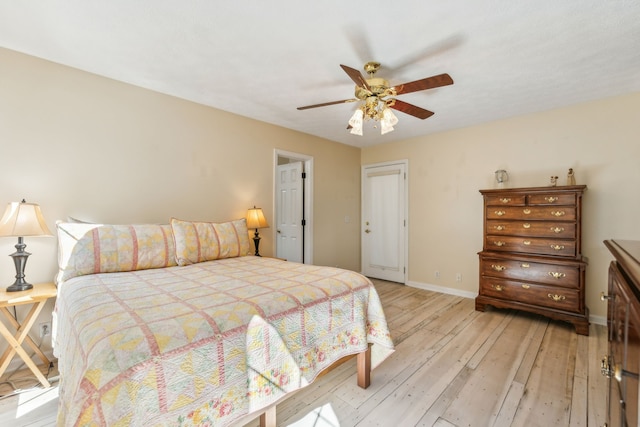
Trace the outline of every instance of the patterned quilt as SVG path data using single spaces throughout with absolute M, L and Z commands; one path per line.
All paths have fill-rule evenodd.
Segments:
M 110 425 L 114 426 L 199 425 L 226 426 L 239 418 L 273 404 L 287 393 L 311 383 L 320 372 L 342 357 L 364 351 L 372 343 L 372 365 L 376 365 L 394 349 L 378 295 L 368 279 L 352 271 L 287 262 L 275 259 L 246 256 L 206 262 L 186 266 L 79 276 L 61 283 L 55 311 L 56 332 L 54 347 L 61 373 L 58 424 L 62 426 Z

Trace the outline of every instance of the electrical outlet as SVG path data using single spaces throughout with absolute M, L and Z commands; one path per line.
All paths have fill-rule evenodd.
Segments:
M 440 277 L 440 273 L 439 271 L 435 271 L 435 273 L 434 274 L 436 279 L 439 279 Z
M 50 321 L 48 322 L 43 322 L 39 324 L 40 329 L 40 338 L 51 335 L 51 331 L 52 325 Z
M 460 282 L 461 280 L 462 282 L 462 277 L 461 273 L 456 273 L 456 281 Z

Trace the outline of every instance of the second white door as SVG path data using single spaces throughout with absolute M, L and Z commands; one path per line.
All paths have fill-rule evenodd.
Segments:
M 406 265 L 405 246 L 407 225 L 406 210 L 406 162 L 363 166 L 362 175 L 362 269 L 364 276 L 397 282 L 405 283 Z
M 295 262 L 303 262 L 303 246 L 304 248 L 302 223 L 303 219 L 303 181 L 302 177 L 303 169 L 303 162 L 294 162 L 277 166 L 276 177 L 276 201 L 277 205 L 276 212 L 276 240 L 276 257 Z

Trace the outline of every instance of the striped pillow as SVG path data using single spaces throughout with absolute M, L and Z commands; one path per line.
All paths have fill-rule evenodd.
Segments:
M 248 255 L 250 251 L 250 245 L 247 226 L 245 218 L 223 223 L 183 221 L 172 217 L 171 224 L 175 241 L 176 259 L 178 265 L 182 266 L 210 260 L 235 257 Z
M 58 222 L 57 227 L 59 250 L 59 265 L 58 282 L 82 275 L 109 272 L 131 271 L 172 266 L 176 266 L 174 240 L 172 236 L 172 230 L 170 224 L 112 225 L 77 223 L 66 223 Z

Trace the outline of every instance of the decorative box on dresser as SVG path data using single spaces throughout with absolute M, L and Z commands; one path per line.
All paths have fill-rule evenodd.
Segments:
M 602 299 L 607 301 L 608 353 L 602 360 L 602 374 L 609 378 L 609 392 L 607 408 L 607 426 L 638 426 L 638 413 L 640 358 L 640 241 L 606 240 L 605 244 L 616 259 L 610 263 L 607 294 L 602 293 Z
M 476 310 L 484 311 L 486 305 L 502 308 L 511 308 L 535 313 L 574 324 L 577 334 L 589 335 L 589 314 L 585 302 L 585 272 L 588 260 L 581 255 L 581 218 L 582 198 L 586 185 L 480 190 L 484 198 L 484 237 L 483 250 L 479 254 L 479 294 L 476 300 Z

